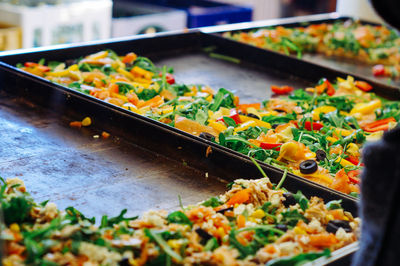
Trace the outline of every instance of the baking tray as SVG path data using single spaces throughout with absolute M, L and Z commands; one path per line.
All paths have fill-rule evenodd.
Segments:
M 2 140 L 0 148 L 9 152 L 2 154 L 1 170 L 9 176 L 21 174 L 36 198 L 49 197 L 60 201 L 61 208 L 73 202 L 79 202 L 77 207 L 94 215 L 113 212 L 128 206 L 131 214 L 137 214 L 147 208 L 172 208 L 177 206 L 177 195 L 182 194 L 183 204 L 191 204 L 207 197 L 221 193 L 224 189 L 221 179 L 231 181 L 237 178 L 260 178 L 260 173 L 246 156 L 195 136 L 65 87 L 50 82 L 13 67 L 18 62 L 37 61 L 41 58 L 63 61 L 105 49 L 112 49 L 120 54 L 132 51 L 151 58 L 158 65 L 167 64 L 177 69 L 176 79 L 181 82 L 198 82 L 233 89 L 242 99 L 249 100 L 269 97 L 267 88 L 272 84 L 306 86 L 316 82 L 323 72 L 329 79 L 341 74 L 309 63 L 308 67 L 315 71 L 315 75 L 302 77 L 295 71 L 286 71 L 281 67 L 279 55 L 246 56 L 247 45 L 239 57 L 243 63 L 235 64 L 208 57 L 203 48 L 215 47 L 213 51 L 230 55 L 242 47 L 239 43 L 227 48 L 225 39 L 195 31 L 184 33 L 172 33 L 138 37 L 95 43 L 26 50 L 3 54 L 0 60 L 0 90 L 2 94 L 1 106 L 5 113 L 2 117 L 12 114 L 0 127 L 3 132 L 9 132 L 10 139 Z M 283 186 L 290 191 L 300 190 L 308 197 L 315 195 L 327 201 L 342 199 L 342 207 L 357 215 L 357 201 L 353 198 L 291 174 L 289 174 Z M 26 136 L 19 136 L 37 123 L 37 117 L 44 119 L 39 124 L 52 125 L 39 130 L 38 136 L 32 135 L 27 149 L 24 143 Z M 68 127 L 68 121 L 79 120 L 86 116 L 92 117 L 94 122 L 92 127 L 77 131 Z M 282 176 L 283 171 L 263 163 L 263 169 L 275 184 Z M 98 134 L 103 130 L 110 132 L 114 138 L 113 142 L 93 143 L 93 134 Z M 347 249 L 348 253 L 332 257 L 333 262 L 339 259 L 349 262 L 353 250 Z M 19 117 L 22 117 L 22 126 L 28 122 L 28 129 L 19 128 Z M 304 67 L 304 61 L 295 61 L 294 66 Z M 213 148 L 209 157 L 205 156 L 207 147 Z M 28 109 L 19 106 L 19 102 L 27 103 Z M 290 63 L 291 58 L 283 58 Z M 100 164 L 93 166 L 94 161 Z
M 247 156 L 190 134 L 79 92 L 53 83 L 20 70 L 14 67 L 18 62 L 37 61 L 42 58 L 49 60 L 63 61 L 67 59 L 80 57 L 100 50 L 111 49 L 121 54 L 134 51 L 138 54 L 148 56 L 158 65 L 166 64 L 176 69 L 178 82 L 197 82 L 217 87 L 232 89 L 245 101 L 252 101 L 270 97 L 268 88 L 273 84 L 282 85 L 286 84 L 303 87 L 316 83 L 320 77 L 336 78 L 340 73 L 287 57 L 282 57 L 278 54 L 271 54 L 261 50 L 259 55 L 246 52 L 250 47 L 215 36 L 202 33 L 198 31 L 183 33 L 158 34 L 156 38 L 145 36 L 122 40 L 116 40 L 95 44 L 76 45 L 74 46 L 9 53 L 0 58 L 0 68 L 6 91 L 13 93 L 18 93 L 24 97 L 33 100 L 60 112 L 67 112 L 71 109 L 91 117 L 109 131 L 110 125 L 120 125 L 125 129 L 121 133 L 147 149 L 166 154 L 191 166 L 207 169 L 212 174 L 231 180 L 240 176 L 260 176 Z M 335 199 L 339 195 L 353 204 L 354 198 L 289 173 L 289 179 L 285 186 L 290 190 L 307 190 L 330 199 Z M 231 55 L 235 54 L 243 63 L 236 64 L 208 57 L 203 49 L 213 47 L 215 52 Z M 283 174 L 283 170 L 262 163 L 272 181 L 277 183 Z M 242 167 L 243 162 L 255 169 L 251 172 Z M 213 151 L 209 157 L 204 156 L 209 146 Z M 293 67 L 290 71 L 284 69 L 285 62 Z M 179 153 L 174 152 L 179 147 Z M 232 174 L 226 175 L 227 171 Z
M 252 30 L 267 27 L 274 26 L 297 27 L 311 24 L 328 23 L 332 23 L 340 21 L 357 20 L 364 24 L 376 25 L 378 24 L 364 20 L 360 20 L 353 17 L 341 16 L 337 13 L 327 13 L 329 14 L 324 14 L 277 19 L 234 24 L 209 27 L 204 27 L 199 30 L 205 33 L 220 35 L 225 32 L 249 31 Z M 302 60 L 323 66 L 329 67 L 335 70 L 343 71 L 352 75 L 359 75 L 368 81 L 372 81 L 392 87 L 400 87 L 400 79 L 391 79 L 382 77 L 380 78 L 372 76 L 372 65 L 354 62 L 354 60 L 336 57 L 329 57 L 319 54 L 311 54 L 307 53 L 302 56 Z M 282 54 L 283 56 L 296 57 L 296 55 L 288 55 Z M 251 46 L 257 49 L 263 49 L 258 47 Z

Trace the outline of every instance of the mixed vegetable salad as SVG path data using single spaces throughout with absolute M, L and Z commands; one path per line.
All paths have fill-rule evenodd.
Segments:
M 131 53 L 121 57 L 108 49 L 74 61 L 60 62 L 49 62 L 46 66 L 44 60 L 38 63 L 29 62 L 19 66 L 23 70 L 129 110 L 173 126 L 179 129 L 229 148 L 344 193 L 356 196 L 359 191 L 359 174 L 363 165 L 360 158 L 362 146 L 366 141 L 379 139 L 385 131 L 395 127 L 400 117 L 400 102 L 387 101 L 376 96 L 371 85 L 363 81 L 356 81 L 350 76 L 346 79 L 338 78 L 335 82 L 322 79 L 313 87 L 295 90 L 288 86 L 272 86 L 271 90 L 277 96 L 260 103 L 241 104 L 238 97 L 228 90 L 221 88 L 216 92 L 209 86 L 180 84 L 176 83 L 172 69 L 164 67 L 158 68 L 147 58 Z
M 271 27 L 254 30 L 247 32 L 228 32 L 224 34 L 225 37 L 253 45 L 258 47 L 272 50 L 287 54 L 296 54 L 299 58 L 304 53 L 320 53 L 329 56 L 343 57 L 374 65 L 372 69 L 374 76 L 398 77 L 400 72 L 400 35 L 394 30 L 381 25 L 365 25 L 355 21 L 346 21 L 344 22 L 314 24 L 302 27 Z
M 54 203 L 48 202 L 36 203 L 26 191 L 23 181 L 17 178 L 1 180 L 0 201 L 6 223 L 1 225 L 1 238 L 4 242 L 5 252 L 1 263 L 6 266 L 25 265 L 261 265 L 298 265 L 328 255 L 333 251 L 357 241 L 360 227 L 360 220 L 341 208 L 341 201 L 332 201 L 325 204 L 322 199 L 315 197 L 308 199 L 299 191 L 293 194 L 280 187 L 282 182 L 275 187 L 267 177 L 256 180 L 237 180 L 229 186 L 229 191 L 220 196 L 210 198 L 200 204 L 183 207 L 179 210 L 169 213 L 165 211 L 150 211 L 139 217 L 125 217 L 126 209 L 114 218 L 103 216 L 98 224 L 94 218 L 87 217 L 72 206 L 60 211 Z

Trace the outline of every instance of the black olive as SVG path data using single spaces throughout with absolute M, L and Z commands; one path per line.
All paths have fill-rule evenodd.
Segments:
M 247 113 L 249 114 L 246 114 L 246 116 L 260 120 L 260 118 L 256 115 L 251 113 Z
M 286 113 L 286 111 L 281 109 L 274 109 L 274 111 L 281 113 Z
M 65 61 L 65 62 L 66 67 L 68 67 L 72 65 L 77 64 L 77 60 L 73 59 L 69 59 Z
M 207 241 L 213 237 L 212 235 L 211 235 L 206 231 L 199 227 L 200 228 L 195 229 L 195 232 L 202 238 L 206 241 Z
M 210 141 L 214 141 L 215 140 L 215 136 L 214 136 L 211 134 L 207 132 L 203 132 L 201 133 L 200 133 L 199 137 L 203 138 Z
M 286 208 L 292 205 L 295 205 L 297 203 L 292 193 L 288 192 L 287 192 L 283 194 L 284 198 L 285 198 L 282 203 L 283 203 Z
M 129 260 L 129 258 L 126 257 L 122 258 L 121 262 L 120 260 L 118 264 L 121 266 L 129 266 L 130 265 Z
M 324 161 L 326 158 L 326 152 L 323 150 L 320 149 L 316 151 L 316 159 L 319 161 Z
M 300 163 L 300 172 L 303 174 L 311 174 L 317 171 L 318 170 L 318 166 L 316 162 L 313 160 L 307 160 Z
M 327 225 L 326 227 L 326 231 L 330 233 L 334 233 L 334 235 L 339 228 L 343 228 L 347 233 L 352 232 L 352 229 L 350 225 L 349 221 L 343 220 L 330 220 Z
M 223 214 L 227 211 L 233 211 L 234 208 L 233 207 L 229 207 L 227 208 L 225 208 L 217 211 L 215 212 Z
M 270 127 L 272 127 L 272 129 L 276 129 L 280 124 L 274 124 Z
M 279 224 L 275 225 L 275 228 L 280 230 L 286 232 L 288 229 L 287 225 L 283 224 Z

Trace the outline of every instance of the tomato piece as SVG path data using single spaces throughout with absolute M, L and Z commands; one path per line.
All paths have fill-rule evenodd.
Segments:
M 280 146 L 282 146 L 282 143 L 273 143 L 261 142 L 260 145 L 261 148 L 266 149 L 274 149 L 278 151 L 280 151 Z
M 175 79 L 173 75 L 169 73 L 166 73 L 166 79 L 167 83 L 169 83 L 171 85 L 175 83 Z
M 377 65 L 373 66 L 372 71 L 374 76 L 378 77 L 381 76 L 385 76 L 385 69 L 384 65 L 378 64 L 380 65 Z
M 369 83 L 362 81 L 356 81 L 355 84 L 356 87 L 361 90 L 365 92 L 371 91 L 373 88 Z
M 165 74 L 166 82 L 169 83 L 171 85 L 175 83 L 175 79 L 173 75 L 171 73 L 167 73 Z M 162 73 L 159 73 L 159 77 L 162 77 Z
M 282 95 L 291 93 L 294 89 L 293 87 L 289 86 L 281 86 L 281 87 L 274 85 L 272 85 L 271 88 L 272 92 L 274 92 L 276 94 Z

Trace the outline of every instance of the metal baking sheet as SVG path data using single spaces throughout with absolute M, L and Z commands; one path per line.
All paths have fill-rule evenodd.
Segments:
M 340 16 L 338 13 L 331 13 L 327 14 L 324 14 L 277 19 L 262 21 L 250 22 L 201 28 L 201 32 L 219 34 L 225 32 L 246 31 L 273 26 L 281 26 L 292 27 L 303 26 L 308 24 L 329 23 L 333 23 L 338 21 L 357 20 L 357 18 L 347 17 Z M 400 79 L 392 79 L 385 77 L 374 77 L 372 73 L 372 65 L 358 62 L 355 63 L 354 60 L 336 57 L 329 57 L 319 54 L 311 54 L 307 53 L 302 56 L 302 60 L 323 66 L 326 66 L 339 71 L 343 71 L 352 75 L 358 75 L 368 80 L 394 87 L 400 87 Z M 376 25 L 376 23 L 372 23 L 364 20 L 359 20 L 365 24 L 371 24 Z M 296 57 L 295 55 L 283 55 L 285 56 Z
M 102 43 L 7 53 L 0 60 L 0 133 L 5 136 L 0 141 L 0 172 L 4 176 L 20 176 L 26 183 L 29 190 L 38 201 L 50 198 L 62 208 L 73 205 L 89 215 L 99 216 L 103 214 L 115 215 L 121 208 L 128 208 L 130 215 L 136 215 L 148 209 L 172 209 L 178 206 L 177 196 L 181 195 L 184 204 L 191 204 L 225 191 L 226 180 L 230 181 L 237 178 L 260 178 L 260 174 L 254 165 L 243 155 L 168 126 L 104 102 L 21 71 L 12 66 L 19 62 L 37 61 L 41 58 L 52 60 L 63 60 L 74 58 L 104 49 L 112 49 L 121 54 L 131 51 L 150 57 L 157 64 L 167 64 L 175 68 L 177 80 L 183 82 L 198 82 L 234 90 L 245 101 L 258 100 L 270 97 L 267 89 L 272 84 L 282 85 L 286 84 L 303 87 L 317 81 L 322 71 L 329 78 L 342 73 L 310 65 L 308 69 L 315 70 L 314 77 L 293 71 L 286 71 L 279 58 L 269 54 L 248 56 L 242 46 L 226 46 L 226 40 L 193 31 L 185 34 L 162 34 L 155 38 L 143 36 L 126 40 L 118 40 Z M 325 200 L 342 199 L 343 208 L 357 215 L 357 203 L 353 198 L 296 176 L 289 174 L 283 186 L 291 191 L 301 190 L 307 196 L 319 196 Z M 216 46 L 216 52 L 231 55 L 240 50 L 244 53 L 236 56 L 242 61 L 239 65 L 209 57 L 202 49 L 211 46 Z M 80 120 L 86 116 L 92 117 L 94 124 L 90 127 L 79 130 L 68 127 L 69 121 Z M 262 167 L 273 182 L 278 183 L 283 171 L 262 163 Z M 104 130 L 112 134 L 112 139 L 106 140 L 92 138 Z M 352 252 L 332 257 L 349 263 Z M 292 67 L 304 67 L 304 62 L 294 60 Z M 209 146 L 213 149 L 208 159 L 204 153 Z
M 151 150 L 165 154 L 174 159 L 183 161 L 190 166 L 209 170 L 211 174 L 231 180 L 235 178 L 245 176 L 251 178 L 259 175 L 247 156 L 158 122 L 65 87 L 53 83 L 12 67 L 19 62 L 37 61 L 41 58 L 61 61 L 82 56 L 104 49 L 111 49 L 120 54 L 134 51 L 138 54 L 148 56 L 158 65 L 167 64 L 175 68 L 178 82 L 189 82 L 207 84 L 216 88 L 223 87 L 235 91 L 245 101 L 259 101 L 270 97 L 268 88 L 273 84 L 278 85 L 288 84 L 297 87 L 305 87 L 314 83 L 324 76 L 332 79 L 345 74 L 302 61 L 261 50 L 257 53 L 249 52 L 250 47 L 215 36 L 196 31 L 184 33 L 158 34 L 156 39 L 151 36 L 141 36 L 123 40 L 114 40 L 107 42 L 48 49 L 48 48 L 9 53 L 0 58 L 0 66 L 6 86 L 4 89 L 12 93 L 17 93 L 23 97 L 31 99 L 62 113 L 71 110 L 93 117 L 106 128 L 115 129 L 115 124 L 123 127 L 122 134 L 138 144 Z M 289 173 L 286 188 L 294 190 L 300 189 L 311 195 L 318 195 L 329 200 L 339 196 L 345 200 L 344 205 L 349 204 L 349 209 L 353 209 L 354 198 Z M 240 65 L 218 59 L 211 58 L 203 50 L 208 47 L 215 47 L 214 51 L 237 57 L 240 61 Z M 284 171 L 266 164 L 262 164 L 273 182 L 278 183 Z M 211 147 L 213 151 L 209 158 L 204 157 L 207 147 Z M 242 167 L 242 163 L 252 167 L 252 171 Z M 180 152 L 174 152 L 178 147 Z M 231 177 L 226 173 L 232 173 Z

